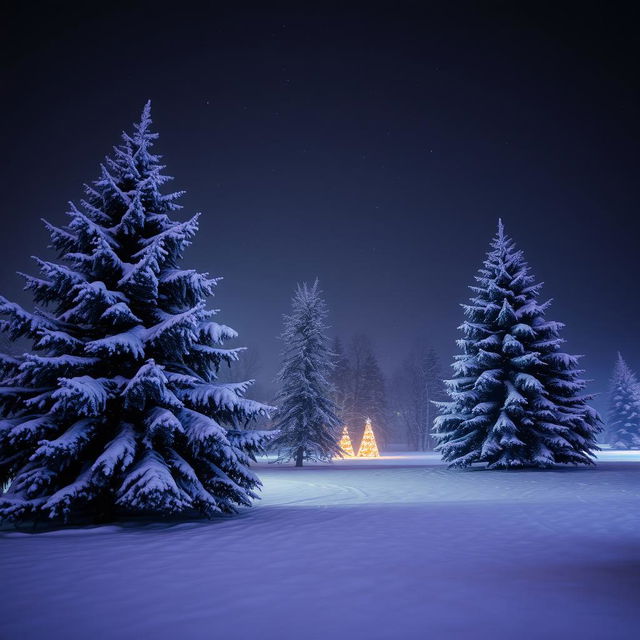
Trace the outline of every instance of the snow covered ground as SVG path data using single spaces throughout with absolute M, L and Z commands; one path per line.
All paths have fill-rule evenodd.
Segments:
M 130 639 L 340 639 L 545 638 L 622 639 L 639 637 L 640 620 L 640 453 L 603 452 L 598 468 L 534 472 L 447 471 L 433 454 L 395 454 L 376 460 L 351 460 L 299 469 L 262 464 L 257 469 L 264 482 L 263 501 L 238 516 L 205 522 L 164 525 L 108 526 L 33 534 L 11 531 L 0 532 L 0 556 L 3 591 L 0 607 L 0 638 Z

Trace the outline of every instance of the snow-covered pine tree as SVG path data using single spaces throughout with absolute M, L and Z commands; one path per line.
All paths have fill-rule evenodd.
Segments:
M 337 416 L 330 376 L 333 366 L 333 355 L 329 348 L 325 321 L 328 311 L 317 280 L 312 286 L 299 285 L 292 300 L 292 313 L 284 318 L 284 329 L 281 337 L 284 344 L 283 363 L 278 376 L 280 390 L 276 400 L 278 411 L 274 427 L 280 431 L 272 442 L 272 448 L 278 452 L 278 463 L 294 459 L 296 466 L 302 466 L 304 460 L 328 460 L 342 453 L 339 444 L 341 422 Z
M 265 441 L 265 434 L 241 428 L 269 408 L 243 397 L 250 381 L 233 384 L 216 382 L 219 366 L 236 361 L 241 350 L 224 348 L 222 344 L 237 333 L 212 319 L 217 312 L 205 308 L 218 280 L 198 271 L 178 267 L 183 253 L 198 229 L 197 215 L 182 223 L 172 219 L 182 192 L 162 193 L 162 187 L 170 180 L 152 146 L 158 134 L 151 132 L 150 104 L 146 105 L 132 135 L 125 134 L 92 186 L 85 186 L 86 198 L 77 206 L 70 204 L 70 222 L 62 228 L 46 223 L 58 261 L 36 260 L 42 277 L 24 276 L 37 306 L 33 313 L 1 297 L 2 328 L 14 339 L 24 336 L 34 341 L 34 353 L 2 358 L 0 376 L 0 482 L 11 484 L 0 500 L 0 518 L 14 520 L 36 519 L 41 516 L 68 519 L 93 513 L 102 517 L 117 512 L 161 515 L 195 510 L 206 515 L 234 511 L 237 505 L 249 505 L 260 482 L 247 465 Z
M 583 393 L 586 383 L 578 366 L 579 357 L 562 353 L 559 332 L 564 325 L 544 318 L 551 301 L 537 302 L 542 284 L 536 284 L 522 253 L 505 233 L 501 220 L 485 262 L 476 277 L 477 285 L 470 287 L 474 294 L 469 304 L 463 306 L 467 318 L 461 327 L 464 337 L 457 342 L 463 353 L 455 358 L 453 379 L 447 382 L 451 402 L 439 403 L 441 415 L 436 418 L 435 434 L 442 457 L 453 466 L 463 467 L 476 463 L 486 463 L 489 468 L 548 467 L 558 463 L 591 464 L 597 435 L 602 429 L 600 417 L 588 403 L 591 397 Z
M 640 388 L 635 374 L 628 366 L 620 354 L 618 354 L 618 359 L 614 368 L 610 389 L 607 436 L 607 441 L 614 449 L 640 449 Z

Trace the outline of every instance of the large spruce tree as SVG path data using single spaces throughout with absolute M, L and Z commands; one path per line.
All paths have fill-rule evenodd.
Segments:
M 453 365 L 455 377 L 447 383 L 451 402 L 439 403 L 441 413 L 436 420 L 437 449 L 451 466 L 465 467 L 474 463 L 485 463 L 489 468 L 548 467 L 558 463 L 590 464 L 596 449 L 596 436 L 601 430 L 601 419 L 588 403 L 591 397 L 584 394 L 586 383 L 578 366 L 579 357 L 563 353 L 559 333 L 563 325 L 544 318 L 550 302 L 538 302 L 541 284 L 536 284 L 522 253 L 505 233 L 501 222 L 486 259 L 477 276 L 470 304 L 463 305 L 467 317 L 461 327 L 464 337 L 457 342 L 463 353 L 457 356 Z
M 278 409 L 275 427 L 279 432 L 272 444 L 273 449 L 278 452 L 278 461 L 283 462 L 294 459 L 296 466 L 302 466 L 305 460 L 328 460 L 342 453 L 338 443 L 340 436 L 341 424 L 333 398 L 334 392 L 330 379 L 334 364 L 333 355 L 329 348 L 325 322 L 328 311 L 316 279 L 312 287 L 305 284 L 298 286 L 292 301 L 292 313 L 285 317 L 282 338 L 284 345 L 283 363 L 278 378 L 280 389 L 276 402 Z
M 640 449 L 640 389 L 637 378 L 619 353 L 618 359 L 615 365 L 610 387 L 608 421 L 607 428 L 607 441 L 614 449 Z
M 1 519 L 72 518 L 90 513 L 106 516 L 116 512 L 162 514 L 196 511 L 208 515 L 250 504 L 259 482 L 247 465 L 263 442 L 264 434 L 241 430 L 249 420 L 267 411 L 267 407 L 243 397 L 251 381 L 232 384 L 215 381 L 220 366 L 237 360 L 240 350 L 224 348 L 223 343 L 237 334 L 230 328 L 213 320 L 216 313 L 205 306 L 218 280 L 196 270 L 179 268 L 182 254 L 198 230 L 197 215 L 183 222 L 172 220 L 181 192 L 162 193 L 169 179 L 152 147 L 157 134 L 151 132 L 150 104 L 146 105 L 132 135 L 123 134 L 122 142 L 101 168 L 100 177 L 86 189 L 86 198 L 69 209 L 70 222 L 62 228 L 46 223 L 58 260 L 37 260 L 41 277 L 26 276 L 26 288 L 32 292 L 37 307 L 33 313 L 0 297 L 0 312 L 5 318 L 2 326 L 14 340 L 22 335 L 34 341 L 34 353 L 1 358 L 0 418 L 0 481 L 10 486 L 0 498 Z

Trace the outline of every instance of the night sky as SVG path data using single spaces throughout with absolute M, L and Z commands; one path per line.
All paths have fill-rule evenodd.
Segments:
M 360 331 L 372 336 L 385 372 L 390 375 L 418 337 L 434 344 L 447 364 L 453 355 L 465 298 L 500 216 L 555 302 L 548 316 L 566 323 L 567 350 L 588 355 L 583 362 L 596 390 L 604 390 L 618 348 L 640 370 L 638 270 L 638 17 L 617 3 L 477 3 L 389 4 L 347 9 L 342 4 L 306 3 L 255 8 L 251 4 L 133 3 L 110 2 L 108 7 L 22 3 L 3 19 L 0 134 L 5 152 L 0 187 L 2 221 L 0 292 L 13 299 L 27 300 L 15 271 L 33 271 L 29 255 L 43 255 L 47 239 L 40 217 L 62 224 L 67 201 L 80 198 L 82 183 L 96 177 L 98 164 L 151 97 L 159 144 L 177 188 L 186 188 L 185 214 L 202 210 L 201 231 L 186 256 L 186 264 L 223 276 L 214 304 L 222 309 L 221 319 L 241 332 L 241 342 L 259 351 L 265 383 L 277 371 L 281 322 L 296 282 L 319 277 L 331 310 L 332 332 L 346 338 Z

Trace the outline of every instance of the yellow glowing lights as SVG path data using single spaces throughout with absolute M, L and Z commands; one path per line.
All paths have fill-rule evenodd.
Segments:
M 374 433 L 372 427 L 370 418 L 366 422 L 364 434 L 360 446 L 357 457 L 362 457 L 375 458 L 380 457 Z
M 357 455 L 355 454 L 347 426 L 344 426 L 339 443 L 342 453 L 335 456 L 335 459 L 346 458 L 379 458 L 380 456 L 372 426 L 370 419 L 367 418 L 364 432 Z
M 349 434 L 347 426 L 345 424 L 340 440 L 339 445 L 343 452 L 341 457 L 355 457 L 352 443 Z

